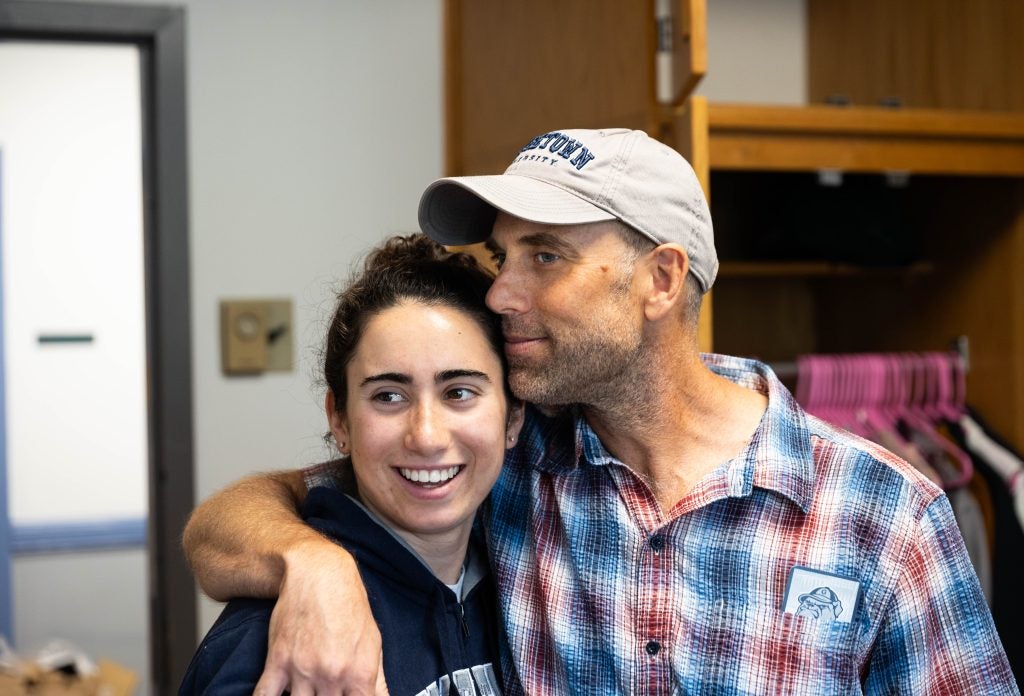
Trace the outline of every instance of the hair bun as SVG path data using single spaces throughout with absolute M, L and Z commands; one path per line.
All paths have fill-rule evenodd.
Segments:
M 393 272 L 404 267 L 417 266 L 426 262 L 436 262 L 453 263 L 458 266 L 486 271 L 470 254 L 449 251 L 442 245 L 421 233 L 407 235 L 391 237 L 383 244 L 368 255 L 364 263 L 364 273 L 373 273 L 385 271 Z

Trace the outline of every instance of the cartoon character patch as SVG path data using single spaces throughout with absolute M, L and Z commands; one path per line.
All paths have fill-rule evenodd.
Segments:
M 827 572 L 799 566 L 795 566 L 791 571 L 783 604 L 783 612 L 814 620 L 830 622 L 851 623 L 858 603 L 860 586 L 860 582 L 852 578 Z
M 843 606 L 835 592 L 828 587 L 822 586 L 799 596 L 799 605 L 796 611 L 796 615 L 819 619 L 823 618 L 829 622 L 841 616 Z

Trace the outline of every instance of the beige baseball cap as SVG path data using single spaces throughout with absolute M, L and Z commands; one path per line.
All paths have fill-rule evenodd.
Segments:
M 622 129 L 583 130 L 573 129 L 545 133 L 525 145 L 502 175 L 445 177 L 430 184 L 421 197 L 418 214 L 420 227 L 428 236 L 445 245 L 465 245 L 488 239 L 497 211 L 541 224 L 570 225 L 618 219 L 657 244 L 678 243 L 689 253 L 690 269 L 706 293 L 713 283 L 719 268 L 708 203 L 692 167 L 679 153 L 641 131 Z

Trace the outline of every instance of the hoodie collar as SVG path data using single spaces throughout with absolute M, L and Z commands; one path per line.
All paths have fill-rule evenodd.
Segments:
M 315 487 L 310 490 L 302 509 L 303 519 L 320 531 L 329 535 L 346 545 L 351 545 L 354 555 L 365 562 L 382 563 L 393 566 L 389 574 L 425 591 L 430 581 L 444 585 L 434 574 L 430 567 L 411 545 L 356 497 L 338 490 L 325 487 Z M 469 541 L 465 563 L 465 577 L 461 600 L 466 597 L 487 574 L 488 567 L 479 524 L 475 522 Z M 380 545 L 382 532 L 407 551 L 412 561 L 403 561 L 400 554 L 388 553 Z M 360 521 L 346 516 L 344 524 L 338 522 L 347 509 L 356 508 L 364 519 Z
M 475 520 L 467 549 L 467 554 L 464 563 L 464 571 L 465 575 L 459 600 L 463 600 L 477 584 L 484 579 L 488 571 L 488 565 L 482 549 L 482 531 Z M 432 574 L 432 570 L 427 563 L 410 544 L 377 515 L 354 496 L 346 494 L 347 498 L 355 505 L 364 512 L 369 519 L 378 525 L 400 544 Z

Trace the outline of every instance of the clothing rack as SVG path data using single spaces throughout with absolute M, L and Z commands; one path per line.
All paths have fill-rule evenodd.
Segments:
M 970 367 L 970 343 L 969 338 L 965 335 L 961 335 L 954 339 L 950 344 L 950 350 L 959 356 L 964 374 L 968 374 Z M 775 361 L 767 363 L 780 380 L 791 380 L 797 378 L 798 374 L 798 363 L 795 361 Z
M 795 397 L 808 413 L 874 441 L 905 459 L 934 482 L 949 491 L 961 489 L 970 483 L 974 473 L 971 457 L 942 432 L 948 423 L 955 423 L 966 413 L 965 340 L 957 340 L 957 351 L 912 353 L 872 353 L 799 356 L 795 364 Z

